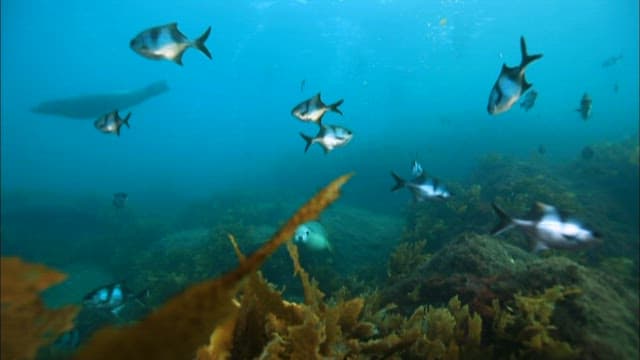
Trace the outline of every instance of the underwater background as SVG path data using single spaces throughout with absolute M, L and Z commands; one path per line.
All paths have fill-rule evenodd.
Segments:
M 328 298 L 376 293 L 379 308 L 394 302 L 400 314 L 411 315 L 420 305 L 446 306 L 455 294 L 487 323 L 502 314 L 489 308 L 495 298 L 507 305 L 515 293 L 534 297 L 556 288 L 554 302 L 575 292 L 553 286 L 577 286 L 584 295 L 551 322 L 559 330 L 550 335 L 572 346 L 576 358 L 595 358 L 618 350 L 620 358 L 637 358 L 639 306 L 637 300 L 639 255 L 638 134 L 639 105 L 638 1 L 333 1 L 106 1 L 3 1 L 1 5 L 1 256 L 15 256 L 65 272 L 70 278 L 43 294 L 49 307 L 80 303 L 89 290 L 120 280 L 136 291 L 149 288 L 148 307 L 132 306 L 116 319 L 81 312 L 76 324 L 81 343 L 102 325 L 132 323 L 193 284 L 231 270 L 238 264 L 226 235 L 231 232 L 247 255 L 260 246 L 316 191 L 341 174 L 355 172 L 337 203 L 325 211 L 319 221 L 326 227 L 333 251 L 315 251 L 300 247 L 300 261 Z M 530 252 L 525 237 L 515 231 L 495 238 L 487 235 L 497 220 L 490 207 L 493 200 L 519 217 L 537 200 L 573 213 L 604 235 L 602 243 L 581 251 Z M 92 119 L 82 120 L 36 113 L 31 109 L 48 100 L 142 88 L 156 81 L 166 81 L 170 90 L 119 113 L 131 112 L 130 126 L 117 137 L 96 131 Z M 503 63 L 513 67 L 520 63 L 519 36 L 525 36 L 529 53 L 545 55 L 527 68 L 527 80 L 539 94 L 535 106 L 526 112 L 518 103 L 506 113 L 492 117 L 486 111 L 487 98 Z M 129 48 L 129 41 L 142 30 L 174 21 L 190 40 L 213 28 L 206 44 L 214 57 L 211 61 L 195 49 L 186 50 L 182 65 L 143 58 Z M 323 123 L 344 125 L 355 133 L 352 142 L 325 155 L 318 144 L 305 151 L 299 132 L 315 135 L 316 127 L 293 118 L 290 108 L 319 92 L 327 105 L 343 98 L 342 115 L 326 113 Z M 446 201 L 413 202 L 407 190 L 392 192 L 391 170 L 406 178 L 416 158 L 430 176 L 436 176 L 454 194 Z M 505 337 L 494 327 L 484 329 L 480 350 L 468 351 L 479 359 L 489 347 L 496 357 L 548 357 L 550 352 Z M 280 249 L 261 269 L 289 301 L 301 303 L 304 295 L 285 249 Z M 593 98 L 593 112 L 586 121 L 576 111 L 585 92 Z M 129 194 L 124 209 L 111 204 L 114 192 Z M 404 349 L 399 358 L 423 358 L 417 350 Z M 612 296 L 587 302 L 589 291 Z M 70 355 L 41 351 L 40 358 Z M 371 320 L 382 334 L 393 331 Z M 509 272 L 508 285 L 495 279 Z M 513 270 L 504 263 L 515 262 L 523 266 Z M 567 268 L 578 269 L 569 280 Z M 75 349 L 78 343 L 59 346 Z

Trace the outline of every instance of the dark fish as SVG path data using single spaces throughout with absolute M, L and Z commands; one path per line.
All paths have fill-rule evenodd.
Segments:
M 53 346 L 56 348 L 68 350 L 73 350 L 77 348 L 80 343 L 80 330 L 74 327 L 73 329 L 64 333 L 57 338 Z
M 544 155 L 546 152 L 546 147 L 545 149 L 544 145 L 541 144 L 539 145 L 537 150 L 539 154 Z
M 84 297 L 82 302 L 84 307 L 101 310 L 106 310 L 117 316 L 125 305 L 133 301 L 138 301 L 141 305 L 146 306 L 145 300 L 149 297 L 149 290 L 146 289 L 137 294 L 132 293 L 127 287 L 120 283 L 112 283 L 93 290 L 86 295 Z
M 618 63 L 623 57 L 623 56 L 624 55 L 620 54 L 616 56 L 612 56 L 603 61 L 602 65 L 601 65 L 603 68 L 610 67 Z
M 61 116 L 79 119 L 93 119 L 115 109 L 126 109 L 143 102 L 150 98 L 161 94 L 165 92 L 169 89 L 165 81 L 160 81 L 140 89 L 130 91 L 88 95 L 56 100 L 46 101 L 31 109 L 32 112 L 43 114 Z
M 125 205 L 129 195 L 123 192 L 119 192 L 114 194 L 113 195 L 113 199 L 112 201 L 113 205 L 117 208 L 124 208 Z
M 588 93 L 584 93 L 582 98 L 581 99 L 580 106 L 576 111 L 580 113 L 581 117 L 585 120 L 589 119 L 592 113 L 592 99 Z
M 306 81 L 304 78 L 301 82 L 300 87 L 300 92 L 303 92 L 305 87 Z
M 618 93 L 619 89 L 619 85 L 617 82 L 613 85 L 613 89 L 614 93 Z
M 342 115 L 342 113 L 338 107 L 345 101 L 341 99 L 334 103 L 329 105 L 324 104 L 321 99 L 321 94 L 317 93 L 316 95 L 296 105 L 291 111 L 292 115 L 302 121 L 307 122 L 312 122 L 321 125 L 322 118 L 327 111 L 332 111 Z
M 320 131 L 313 137 L 300 133 L 301 137 L 305 140 L 306 144 L 305 148 L 305 152 L 307 152 L 310 146 L 314 143 L 319 143 L 323 148 L 326 155 L 335 148 L 346 145 L 353 138 L 353 134 L 350 130 L 340 126 L 332 125 L 320 125 Z
M 590 160 L 594 157 L 595 153 L 593 149 L 589 146 L 586 146 L 582 149 L 581 154 L 582 159 L 586 160 Z
M 212 28 L 210 26 L 201 36 L 194 40 L 190 40 L 177 29 L 177 23 L 174 22 L 169 24 L 150 28 L 141 32 L 129 42 L 131 49 L 142 56 L 150 59 L 159 60 L 164 59 L 172 61 L 183 66 L 182 57 L 185 51 L 191 47 L 198 49 L 210 59 L 213 58 L 205 45 L 205 42 L 209 36 Z
M 125 118 L 121 118 L 117 109 L 100 117 L 94 121 L 94 126 L 100 131 L 107 134 L 115 134 L 119 136 L 122 125 L 126 125 L 130 129 L 129 120 L 131 113 L 128 113 Z
M 488 113 L 492 115 L 496 115 L 507 111 L 517 102 L 521 95 L 525 93 L 533 85 L 526 81 L 525 76 L 526 67 L 533 62 L 541 58 L 542 54 L 529 55 L 527 52 L 525 39 L 521 36 L 520 40 L 521 54 L 522 57 L 520 65 L 515 67 L 508 67 L 504 62 L 501 71 L 491 91 L 487 108 Z
M 498 235 L 503 232 L 515 227 L 519 228 L 530 238 L 530 247 L 532 251 L 536 252 L 549 249 L 581 249 L 596 242 L 601 238 L 600 234 L 583 226 L 580 222 L 563 215 L 553 206 L 537 202 L 533 206 L 529 216 L 530 220 L 513 218 L 508 215 L 494 203 L 491 205 L 501 221 L 491 231 L 491 235 Z
M 418 177 L 412 180 L 405 180 L 393 172 L 390 172 L 396 183 L 392 188 L 391 191 L 395 191 L 404 187 L 408 189 L 413 195 L 415 200 L 419 202 L 430 199 L 434 199 L 443 200 L 449 198 L 451 195 L 449 191 L 440 183 L 438 179 L 428 177 L 424 172 Z
M 520 107 L 524 109 L 524 110 L 528 112 L 535 104 L 538 95 L 538 91 L 532 90 L 526 94 L 524 98 L 520 103 Z

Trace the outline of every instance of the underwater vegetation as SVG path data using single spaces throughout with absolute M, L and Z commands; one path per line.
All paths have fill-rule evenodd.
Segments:
M 40 296 L 41 292 L 65 279 L 65 275 L 42 265 L 27 263 L 16 257 L 3 257 L 0 259 L 1 265 L 0 278 L 1 294 L 1 359 L 30 359 L 35 358 L 38 349 L 51 343 L 61 334 L 73 328 L 73 321 L 80 308 L 72 305 L 53 310 L 46 308 Z
M 104 358 L 116 347 L 120 358 L 281 359 L 347 358 L 370 359 L 532 359 L 543 358 L 560 359 L 637 358 L 639 316 L 637 259 L 630 255 L 638 235 L 632 227 L 635 208 L 620 206 L 619 191 L 634 182 L 637 164 L 629 163 L 629 171 L 588 177 L 580 175 L 606 153 L 606 161 L 623 161 L 633 141 L 601 149 L 596 144 L 594 158 L 558 166 L 520 161 L 492 154 L 482 159 L 468 184 L 450 184 L 455 196 L 445 202 L 411 204 L 406 210 L 404 232 L 399 221 L 342 205 L 323 212 L 321 219 L 337 249 L 318 253 L 289 242 L 297 225 L 316 218 L 336 197 L 347 176 L 339 179 L 317 195 L 278 230 L 278 216 L 291 207 L 278 201 L 251 207 L 250 197 L 237 203 L 230 199 L 193 206 L 169 232 L 166 227 L 144 233 L 153 243 L 130 263 L 125 276 L 133 288 L 150 287 L 152 314 L 138 322 L 110 323 L 81 346 L 75 357 L 82 359 Z M 578 214 L 606 235 L 603 244 L 579 253 L 552 251 L 540 254 L 529 253 L 525 237 L 514 232 L 499 238 L 483 235 L 497 221 L 489 204 L 494 200 L 515 213 L 525 213 L 534 201 L 544 201 Z M 132 221 L 134 229 L 148 229 L 152 222 Z M 275 231 L 276 235 L 266 245 L 259 241 Z M 124 254 L 112 263 L 124 268 Z M 133 236 L 125 229 L 112 236 Z M 286 242 L 286 248 L 274 255 L 278 246 Z M 612 216 L 598 217 L 604 208 Z M 219 277 L 222 269 L 235 269 Z M 82 322 L 82 311 L 75 322 Z
M 166 359 L 191 358 L 194 352 L 201 344 L 205 344 L 210 334 L 220 326 L 227 327 L 237 308 L 234 298 L 242 283 L 248 279 L 281 244 L 291 239 L 295 230 L 300 224 L 317 218 L 322 210 L 338 198 L 340 188 L 352 175 L 348 174 L 336 179 L 305 204 L 271 239 L 249 257 L 242 261 L 236 269 L 216 279 L 208 280 L 192 286 L 157 309 L 148 317 L 135 325 L 122 328 L 107 327 L 101 330 L 80 349 L 77 358 L 82 359 L 111 358 L 113 352 L 117 352 L 120 359 L 136 359 L 143 358 Z
M 483 344 L 493 346 L 495 358 L 507 358 L 511 355 L 523 356 L 528 355 L 564 358 L 564 354 L 572 358 L 607 358 L 615 353 L 615 358 L 631 359 L 637 357 L 639 316 L 637 288 L 628 288 L 616 277 L 595 269 L 583 266 L 568 258 L 561 256 L 539 257 L 501 240 L 488 236 L 469 234 L 459 237 L 431 256 L 409 275 L 398 279 L 381 290 L 380 303 L 394 302 L 401 313 L 410 314 L 414 308 L 427 302 L 431 304 L 444 304 L 453 296 L 458 296 L 461 302 L 469 305 L 470 310 L 480 314 L 483 320 Z M 494 326 L 497 321 L 508 321 L 506 335 Z M 545 316 L 527 314 L 534 310 L 547 312 Z M 502 318 L 506 310 L 513 319 Z M 539 302 L 546 298 L 546 310 Z M 561 343 L 571 344 L 571 349 Z

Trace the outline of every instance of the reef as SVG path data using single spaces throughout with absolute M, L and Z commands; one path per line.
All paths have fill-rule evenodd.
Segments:
M 382 290 L 380 303 L 394 301 L 401 313 L 408 314 L 422 303 L 443 304 L 456 295 L 483 319 L 483 345 L 493 345 L 497 358 L 507 358 L 512 354 L 519 356 L 570 358 L 609 358 L 633 359 L 638 355 L 638 294 L 625 287 L 618 279 L 598 270 L 585 267 L 568 258 L 558 256 L 540 257 L 493 237 L 470 234 L 461 236 L 437 252 L 415 269 L 410 276 L 399 279 Z
M 75 306 L 67 306 L 57 309 L 47 309 L 39 294 L 46 289 L 64 280 L 66 275 L 38 264 L 27 263 L 16 257 L 4 257 L 0 258 L 1 268 L 0 290 L 1 298 L 1 359 L 34 359 L 39 348 L 52 343 L 61 334 L 72 328 L 74 319 L 79 309 Z

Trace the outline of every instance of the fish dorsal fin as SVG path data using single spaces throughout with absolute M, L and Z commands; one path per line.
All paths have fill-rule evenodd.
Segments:
M 415 182 L 419 184 L 421 184 L 425 183 L 428 179 L 428 177 L 426 171 L 422 170 L 424 171 L 418 176 L 414 179 Z
M 177 22 L 173 22 L 168 24 L 167 24 L 163 27 L 165 27 L 171 30 L 177 30 Z
M 318 107 L 323 107 L 325 106 L 321 99 L 321 93 L 319 92 L 311 98 L 311 103 L 317 106 Z
M 534 206 L 535 206 L 537 212 L 540 220 L 555 221 L 561 221 L 561 217 L 559 212 L 554 206 L 550 205 L 540 202 L 536 202 Z
M 548 212 L 550 206 L 541 202 L 535 202 L 531 207 L 531 208 L 528 214 L 528 219 L 532 220 L 537 221 L 543 218 Z

